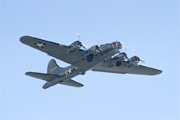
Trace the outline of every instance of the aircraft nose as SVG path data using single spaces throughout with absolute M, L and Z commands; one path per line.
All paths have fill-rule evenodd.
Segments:
M 121 49 L 123 45 L 123 42 L 119 42 L 119 48 Z
M 122 48 L 122 44 L 124 43 L 117 41 L 115 42 L 113 42 L 112 45 L 113 48 L 117 48 L 121 49 Z
M 120 49 L 122 48 L 123 43 L 118 41 L 116 43 L 116 47 Z

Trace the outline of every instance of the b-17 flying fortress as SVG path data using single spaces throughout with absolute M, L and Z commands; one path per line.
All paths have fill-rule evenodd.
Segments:
M 156 75 L 162 73 L 162 71 L 154 68 L 148 67 L 141 65 L 137 64 L 141 61 L 143 62 L 144 61 L 137 56 L 136 56 L 129 58 L 125 52 L 121 52 L 122 46 L 122 42 L 118 42 L 118 41 L 110 43 L 103 44 L 99 46 L 95 45 L 88 49 L 78 40 L 69 45 L 64 45 L 48 41 L 33 37 L 28 36 L 24 36 L 20 38 L 21 42 L 29 46 L 39 50 L 46 53 L 51 56 L 70 64 L 72 65 L 65 68 L 63 68 L 59 67 L 54 59 L 50 60 L 49 65 L 48 63 L 47 73 L 27 72 L 26 71 L 26 75 L 40 79 L 45 80 L 46 82 L 43 86 L 44 89 L 48 88 L 54 85 L 59 84 L 67 85 L 69 86 L 80 87 L 84 86 L 84 85 L 75 81 L 70 78 L 72 78 L 78 75 L 83 75 L 89 70 L 103 72 L 117 73 L 124 74 L 128 73 L 130 74 L 151 75 Z

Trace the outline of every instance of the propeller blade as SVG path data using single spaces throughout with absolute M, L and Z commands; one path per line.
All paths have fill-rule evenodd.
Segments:
M 142 63 L 145 63 L 145 59 L 144 61 L 141 57 L 140 60 Z
M 145 60 L 141 58 L 138 57 L 139 58 L 139 62 L 140 61 L 143 63 L 145 63 Z M 137 57 L 137 55 L 137 50 L 135 49 L 133 49 L 134 52 Z
M 78 39 L 81 43 L 81 47 L 84 47 L 82 48 L 87 49 L 87 46 L 83 45 L 81 41 L 80 40 L 80 35 L 81 34 L 77 33 Z
M 100 40 L 101 39 L 97 38 L 98 47 L 100 44 Z
M 87 49 L 87 46 L 86 46 L 82 44 L 81 46 L 85 49 Z
M 124 46 L 124 50 L 126 54 L 127 51 L 127 46 Z
M 126 59 L 129 60 L 128 56 L 126 54 Z
M 123 51 L 125 52 L 123 52 L 125 56 L 124 55 L 125 59 L 129 60 L 129 59 L 126 52 L 127 52 L 127 46 L 125 44 L 123 47 Z
M 80 42 L 80 34 L 78 32 L 77 37 L 78 35 L 78 39 Z
M 136 57 L 137 55 L 137 50 L 135 49 L 133 49 L 133 51 L 135 54 Z

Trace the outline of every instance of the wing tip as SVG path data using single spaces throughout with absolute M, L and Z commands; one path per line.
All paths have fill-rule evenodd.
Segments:
M 82 84 L 77 87 L 83 87 L 85 85 Z
M 157 74 L 161 74 L 163 71 L 162 70 L 158 70 Z
M 27 72 L 24 74 L 29 76 L 31 73 L 32 72 Z
M 30 37 L 28 36 L 22 36 L 20 39 L 21 42 L 24 43 L 25 43 L 26 39 Z
M 156 69 L 156 71 L 152 74 L 150 75 L 158 75 L 162 73 L 164 71 Z

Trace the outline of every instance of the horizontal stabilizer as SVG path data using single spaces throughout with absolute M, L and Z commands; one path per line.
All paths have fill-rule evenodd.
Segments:
M 46 81 L 50 81 L 56 78 L 57 76 L 58 78 L 58 75 L 46 74 L 42 73 L 30 72 L 26 72 L 25 74 L 32 77 L 44 80 Z
M 75 87 L 83 87 L 84 85 L 80 83 L 70 79 L 69 80 L 61 82 L 59 83 L 61 84 Z

